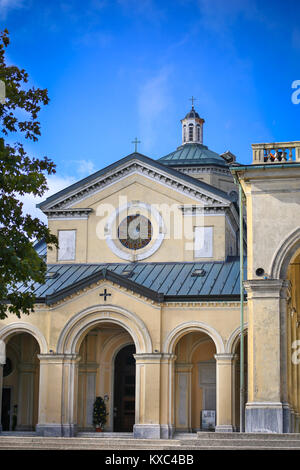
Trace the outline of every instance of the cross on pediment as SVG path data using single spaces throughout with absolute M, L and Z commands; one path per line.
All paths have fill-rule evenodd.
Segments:
M 134 144 L 135 144 L 135 152 L 137 152 L 137 144 L 141 143 L 142 142 L 138 140 L 137 137 L 136 137 L 134 141 L 130 142 Z
M 106 301 L 108 296 L 111 296 L 111 294 L 107 292 L 107 289 L 105 288 L 103 293 L 100 293 L 99 296 L 103 296 L 104 297 L 104 301 Z

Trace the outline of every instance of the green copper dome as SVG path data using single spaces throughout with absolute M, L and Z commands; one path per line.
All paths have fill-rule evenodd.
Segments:
M 220 155 L 213 151 L 212 151 L 206 146 L 202 144 L 194 143 L 187 143 L 180 146 L 176 150 L 165 156 L 157 160 L 164 165 L 173 166 L 184 166 L 207 165 L 215 165 L 219 166 L 228 167 L 227 163 Z

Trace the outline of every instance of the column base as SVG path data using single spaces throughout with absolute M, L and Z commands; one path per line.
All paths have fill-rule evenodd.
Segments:
M 232 425 L 217 425 L 215 428 L 215 432 L 227 432 L 229 433 L 234 432 L 234 429 Z
M 35 430 L 34 427 L 35 426 L 28 425 L 24 425 L 20 424 L 15 427 L 15 431 L 24 432 L 31 432 Z
M 293 410 L 291 406 L 287 403 L 283 403 L 283 433 L 290 433 L 294 432 L 293 418 L 292 416 Z
M 141 439 L 171 439 L 174 434 L 174 426 L 170 425 L 148 424 L 135 424 L 133 430 L 134 438 Z
M 298 413 L 296 413 L 295 416 L 295 428 L 294 432 L 299 433 L 300 433 L 300 414 Z
M 65 437 L 75 437 L 77 433 L 77 424 L 72 424 L 68 425 L 64 424 L 63 426 L 62 424 L 62 435 Z
M 36 432 L 39 436 L 50 437 L 72 437 L 76 436 L 77 432 L 77 425 L 75 424 L 68 425 L 64 424 L 64 425 L 54 423 L 54 424 L 50 423 L 52 424 L 37 424 L 36 428 Z
M 245 413 L 246 427 L 245 431 L 251 433 L 283 433 L 283 408 L 282 403 L 262 402 L 255 402 L 247 403 Z
M 63 435 L 62 425 L 53 423 L 55 424 L 50 423 L 52 424 L 37 424 L 36 429 L 36 431 L 37 435 L 47 437 L 62 437 Z

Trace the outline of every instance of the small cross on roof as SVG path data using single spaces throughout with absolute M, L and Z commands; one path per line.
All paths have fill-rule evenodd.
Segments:
M 136 137 L 134 141 L 130 142 L 134 144 L 135 144 L 135 152 L 137 152 L 137 144 L 141 143 L 142 142 L 138 140 L 137 137 Z
M 194 109 L 194 101 L 198 100 L 193 96 L 188 100 L 192 101 L 192 106 Z

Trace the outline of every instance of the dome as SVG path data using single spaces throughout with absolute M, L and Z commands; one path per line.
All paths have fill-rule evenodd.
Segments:
M 187 114 L 184 119 L 194 119 L 196 118 L 201 119 L 199 115 L 195 110 L 193 106 L 192 108 Z
M 216 165 L 218 166 L 227 167 L 228 165 L 224 159 L 217 153 L 211 150 L 206 146 L 201 144 L 195 143 L 185 143 L 169 154 L 165 156 L 160 158 L 158 161 L 164 165 L 177 167 L 188 166 Z

